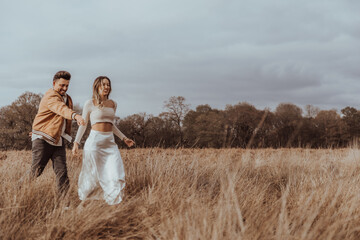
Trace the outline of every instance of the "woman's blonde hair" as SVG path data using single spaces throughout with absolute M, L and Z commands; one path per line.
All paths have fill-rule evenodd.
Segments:
M 103 107 L 103 103 L 100 96 L 99 92 L 99 88 L 103 82 L 104 79 L 107 79 L 109 81 L 110 87 L 109 94 L 107 96 L 108 99 L 112 89 L 111 87 L 111 83 L 110 79 L 106 76 L 100 76 L 96 78 L 93 84 L 93 97 L 92 95 L 93 102 L 96 106 Z

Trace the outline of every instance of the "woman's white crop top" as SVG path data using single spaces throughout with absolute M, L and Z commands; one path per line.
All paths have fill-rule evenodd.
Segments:
M 80 125 L 74 142 L 80 143 L 80 141 L 86 129 L 87 125 L 90 119 L 91 125 L 91 126 L 95 124 L 95 123 L 104 122 L 108 122 L 113 124 L 113 133 L 117 136 L 122 140 L 127 137 L 114 125 L 115 114 L 117 105 L 115 101 L 113 101 L 115 106 L 113 107 L 115 108 L 109 107 L 99 107 L 94 105 L 92 100 L 89 100 L 85 102 L 82 114 L 82 116 L 85 122 L 85 125 Z

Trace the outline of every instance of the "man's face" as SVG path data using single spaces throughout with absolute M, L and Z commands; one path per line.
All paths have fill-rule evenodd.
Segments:
M 60 95 L 64 96 L 66 92 L 68 89 L 69 84 L 70 80 L 65 80 L 67 79 L 60 78 L 53 82 L 53 89 L 59 93 Z

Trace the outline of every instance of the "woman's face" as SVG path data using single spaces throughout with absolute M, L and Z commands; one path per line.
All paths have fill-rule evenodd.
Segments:
M 110 81 L 107 79 L 102 79 L 101 84 L 98 89 L 98 92 L 100 96 L 104 97 L 109 95 L 111 89 L 110 85 Z

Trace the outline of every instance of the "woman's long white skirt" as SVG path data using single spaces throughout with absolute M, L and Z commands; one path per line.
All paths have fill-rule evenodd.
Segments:
M 125 173 L 123 164 L 118 147 L 114 140 L 113 132 L 103 132 L 91 130 L 90 134 L 85 143 L 83 153 L 83 163 L 78 182 L 78 192 L 80 200 L 85 200 L 90 195 L 95 195 L 90 197 L 93 199 L 102 199 L 97 194 L 93 194 L 98 186 L 100 185 L 103 191 L 103 199 L 110 205 L 119 204 L 122 200 L 122 191 L 125 186 Z

